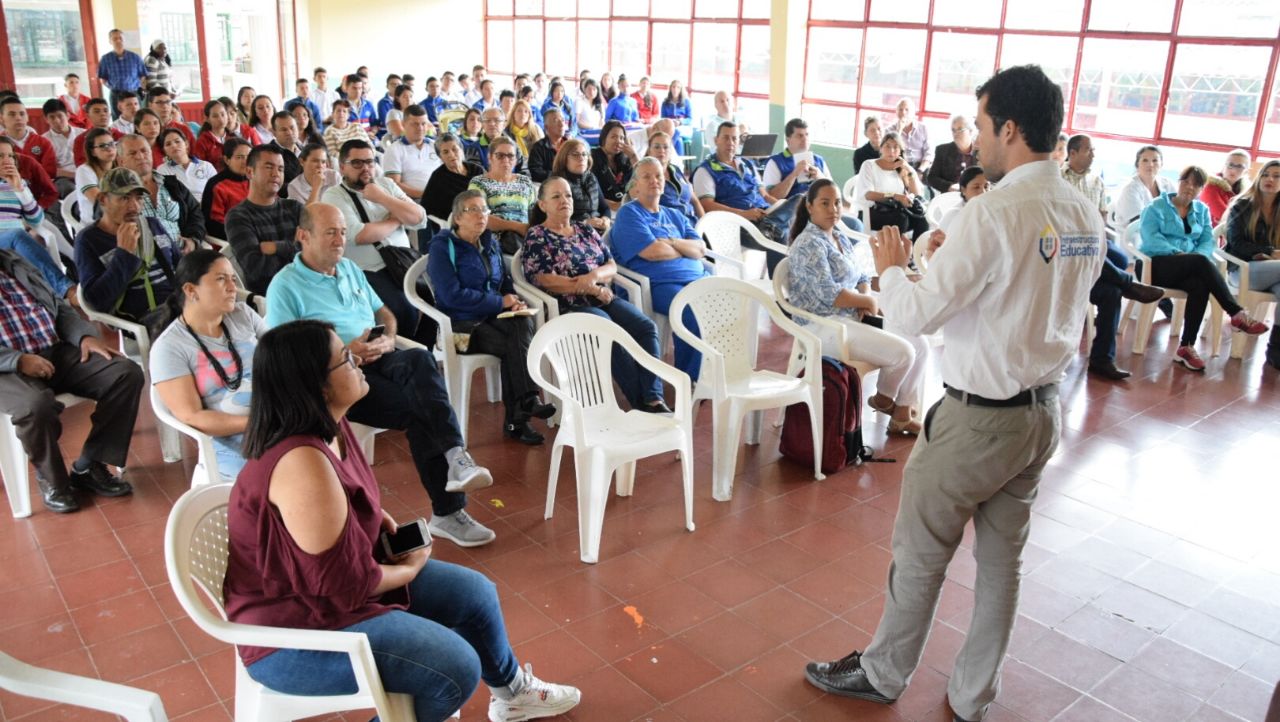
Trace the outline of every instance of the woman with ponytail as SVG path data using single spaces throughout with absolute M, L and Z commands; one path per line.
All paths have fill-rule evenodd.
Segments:
M 234 481 L 245 461 L 241 451 L 242 435 L 247 427 L 252 383 L 252 361 L 258 338 L 268 330 L 262 318 L 251 308 L 237 299 L 237 281 L 229 260 L 216 251 L 200 248 L 184 256 L 174 271 L 177 289 L 166 305 L 170 313 L 151 351 L 151 379 L 166 407 L 181 421 L 213 437 L 219 474 L 227 481 Z

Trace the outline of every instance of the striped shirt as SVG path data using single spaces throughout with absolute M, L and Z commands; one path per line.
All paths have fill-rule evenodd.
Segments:
M 14 190 L 6 181 L 0 180 L 0 231 L 24 230 L 24 223 L 33 227 L 40 225 L 43 219 L 43 211 L 38 204 L 29 186 L 25 182 L 20 190 Z
M 54 319 L 47 308 L 13 276 L 0 270 L 0 346 L 31 354 L 38 353 L 53 346 L 58 340 Z

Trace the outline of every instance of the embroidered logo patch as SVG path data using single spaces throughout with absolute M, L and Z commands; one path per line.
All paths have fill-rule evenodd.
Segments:
M 1039 248 L 1040 254 L 1046 263 L 1051 262 L 1058 253 L 1060 246 L 1060 240 L 1058 235 L 1052 225 L 1047 224 L 1043 230 L 1039 239 Z

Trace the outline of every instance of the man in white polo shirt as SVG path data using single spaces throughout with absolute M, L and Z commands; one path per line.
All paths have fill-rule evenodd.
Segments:
M 833 662 L 808 664 L 804 673 L 811 684 L 831 693 L 888 704 L 901 696 L 920 662 L 948 565 L 971 519 L 976 529 L 973 554 L 977 562 L 973 615 L 947 689 L 954 720 L 982 720 L 999 687 L 1000 672 L 1017 612 L 1020 565 L 1040 476 L 1057 447 L 1061 422 L 1057 385 L 1078 346 L 1081 322 L 1105 255 L 1105 232 L 1098 210 L 1064 180 L 1050 157 L 1063 120 L 1062 90 L 1035 65 L 1005 68 L 977 89 L 979 142 L 984 169 L 997 188 L 969 202 L 918 284 L 905 275 L 910 249 L 896 228 L 882 229 L 873 241 L 882 310 L 908 334 L 945 333 L 946 351 L 941 362 L 946 395 L 929 410 L 903 474 L 883 616 L 869 647 Z
M 425 135 L 430 123 L 425 108 L 415 104 L 404 109 L 404 136 L 387 147 L 382 163 L 384 175 L 393 181 L 406 195 L 415 200 L 420 200 L 430 175 L 443 164 L 434 148 L 434 143 Z

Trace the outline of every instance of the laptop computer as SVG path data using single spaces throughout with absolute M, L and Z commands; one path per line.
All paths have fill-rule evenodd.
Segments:
M 749 134 L 744 140 L 739 155 L 746 158 L 765 158 L 774 154 L 774 148 L 777 142 L 778 134 L 772 133 Z

